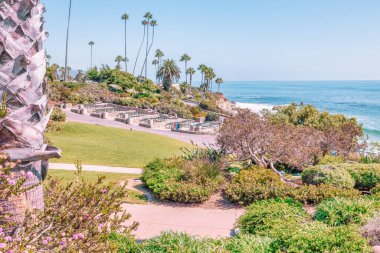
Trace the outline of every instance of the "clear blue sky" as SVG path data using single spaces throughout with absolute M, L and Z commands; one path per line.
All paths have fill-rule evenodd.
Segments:
M 217 74 L 227 80 L 353 80 L 380 79 L 380 0 L 374 0 L 73 0 L 69 61 L 69 65 L 74 69 L 87 69 L 90 64 L 90 49 L 87 43 L 92 40 L 96 43 L 94 50 L 94 61 L 96 65 L 105 64 L 115 65 L 114 58 L 118 55 L 123 55 L 123 25 L 120 15 L 125 12 L 131 16 L 128 22 L 128 57 L 132 66 L 143 34 L 142 17 L 146 11 L 152 12 L 158 24 L 154 49 L 160 48 L 165 53 L 166 57 L 178 60 L 183 53 L 187 53 L 193 58 L 189 65 L 196 67 L 202 63 L 213 67 Z M 45 29 L 51 34 L 46 45 L 49 54 L 53 57 L 52 61 L 63 65 L 64 59 L 65 35 L 69 0 L 44 0 L 47 9 Z M 149 64 L 151 77 L 155 68 Z

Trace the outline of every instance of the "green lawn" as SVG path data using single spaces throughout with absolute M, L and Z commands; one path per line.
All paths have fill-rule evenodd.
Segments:
M 161 158 L 168 157 L 181 153 L 180 148 L 191 145 L 174 139 L 158 135 L 141 132 L 115 128 L 93 125 L 77 123 L 63 123 L 61 131 L 51 131 L 46 134 L 47 138 L 56 146 L 62 149 L 62 158 L 58 160 L 51 160 L 51 162 L 70 163 L 80 160 L 83 164 L 94 165 L 116 166 L 137 168 L 141 168 L 153 159 L 157 157 Z
M 119 184 L 121 181 L 125 181 L 129 179 L 136 179 L 140 177 L 140 175 L 129 174 L 111 173 L 105 173 L 93 172 L 83 171 L 80 178 L 86 181 L 86 182 L 90 182 L 94 183 L 99 179 L 97 178 L 102 176 L 106 177 L 104 183 L 113 182 L 111 183 Z M 75 181 L 77 176 L 76 177 L 75 171 L 53 170 L 49 170 L 49 176 L 56 178 L 61 179 L 64 184 L 70 183 Z M 147 204 L 147 199 L 145 195 L 137 191 L 128 189 L 128 195 L 125 202 L 136 204 Z

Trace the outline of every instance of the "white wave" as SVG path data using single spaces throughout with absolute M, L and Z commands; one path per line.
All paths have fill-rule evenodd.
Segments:
M 261 113 L 261 111 L 265 109 L 266 110 L 270 110 L 268 111 L 273 112 L 273 109 L 274 105 L 264 104 L 246 103 L 242 103 L 238 102 L 236 103 L 237 107 L 238 107 L 242 109 L 248 109 L 255 113 Z

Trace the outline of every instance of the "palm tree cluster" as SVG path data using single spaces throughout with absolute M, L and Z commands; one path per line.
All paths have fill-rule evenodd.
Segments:
M 143 18 L 142 24 L 143 26 L 143 37 L 136 56 L 133 69 L 133 75 L 135 75 L 138 62 L 145 43 L 145 55 L 142 68 L 137 78 L 142 82 L 147 80 L 148 74 L 148 59 L 154 43 L 155 33 L 155 28 L 158 24 L 151 12 L 146 12 Z M 165 89 L 170 89 L 171 86 L 174 80 L 179 80 L 181 72 L 179 68 L 174 60 L 166 60 L 162 61 L 164 54 L 160 49 L 157 49 L 154 56 L 152 63 L 155 67 L 156 73 L 156 82 L 159 84 L 163 83 Z M 218 93 L 220 90 L 220 85 L 225 82 L 220 77 L 215 80 L 216 76 L 214 69 L 203 64 L 198 67 L 202 77 L 201 85 L 200 87 L 205 93 L 213 90 L 213 85 L 214 79 L 218 86 Z M 125 71 L 128 72 L 127 43 L 127 22 L 129 19 L 129 15 L 125 12 L 121 17 L 124 23 L 124 57 L 119 55 L 114 59 L 117 64 L 115 67 L 121 69 L 121 63 L 125 62 Z M 180 62 L 184 62 L 185 67 L 184 71 L 185 75 L 185 83 L 191 87 L 192 87 L 193 78 L 196 72 L 195 68 L 192 67 L 188 68 L 188 64 L 192 58 L 186 53 L 180 57 Z M 67 65 L 68 45 L 71 10 L 71 0 L 70 0 L 68 21 L 66 43 L 66 48 L 65 67 L 63 71 L 63 78 L 65 82 L 67 80 L 70 72 Z M 93 66 L 93 47 L 96 43 L 90 40 L 89 44 L 91 48 L 91 69 Z M 170 76 L 170 81 L 167 80 Z

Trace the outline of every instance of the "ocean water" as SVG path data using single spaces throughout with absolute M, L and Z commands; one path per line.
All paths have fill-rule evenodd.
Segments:
M 356 118 L 363 126 L 366 133 L 372 141 L 380 141 L 380 81 L 254 81 L 250 82 L 227 82 L 221 85 L 221 90 L 228 99 L 237 102 L 238 106 L 250 109 L 254 111 L 259 111 L 264 108 L 270 109 L 275 105 L 286 105 L 293 102 L 311 104 L 322 110 L 328 111 L 332 113 L 339 113 Z

